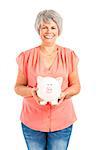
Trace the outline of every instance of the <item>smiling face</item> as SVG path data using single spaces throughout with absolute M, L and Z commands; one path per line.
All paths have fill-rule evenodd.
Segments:
M 40 36 L 42 41 L 44 45 L 49 46 L 50 44 L 50 46 L 54 44 L 58 36 L 58 31 L 59 33 L 58 29 L 57 24 L 53 21 L 52 20 L 48 23 L 41 22 L 40 29 Z

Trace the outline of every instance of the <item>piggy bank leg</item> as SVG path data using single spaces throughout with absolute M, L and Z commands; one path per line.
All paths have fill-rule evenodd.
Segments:
M 46 105 L 48 103 L 46 101 L 42 101 L 41 100 L 40 105 Z
M 52 105 L 57 105 L 58 104 L 58 100 L 54 100 L 52 101 L 51 102 Z

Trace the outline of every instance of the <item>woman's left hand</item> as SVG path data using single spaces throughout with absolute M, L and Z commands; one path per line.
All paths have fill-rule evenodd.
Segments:
M 61 94 L 59 98 L 59 103 L 58 101 L 59 104 L 63 102 L 65 98 L 66 99 L 70 99 L 68 98 L 72 97 L 65 92 L 61 92 Z

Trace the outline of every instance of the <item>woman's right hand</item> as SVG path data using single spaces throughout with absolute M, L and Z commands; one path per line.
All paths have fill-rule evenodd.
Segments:
M 35 87 L 34 86 L 31 90 L 32 96 L 33 96 L 35 101 L 36 101 L 39 105 L 41 101 L 43 101 L 37 94 L 37 90 L 39 90 Z

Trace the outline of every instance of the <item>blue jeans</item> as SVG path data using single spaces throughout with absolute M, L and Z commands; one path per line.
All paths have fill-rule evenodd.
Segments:
M 67 150 L 68 145 L 70 137 L 72 131 L 72 127 L 73 125 L 70 126 L 62 130 L 51 132 L 44 132 L 38 131 L 31 129 L 30 128 L 26 126 L 22 123 L 22 127 L 23 133 L 27 146 L 28 150 Z

